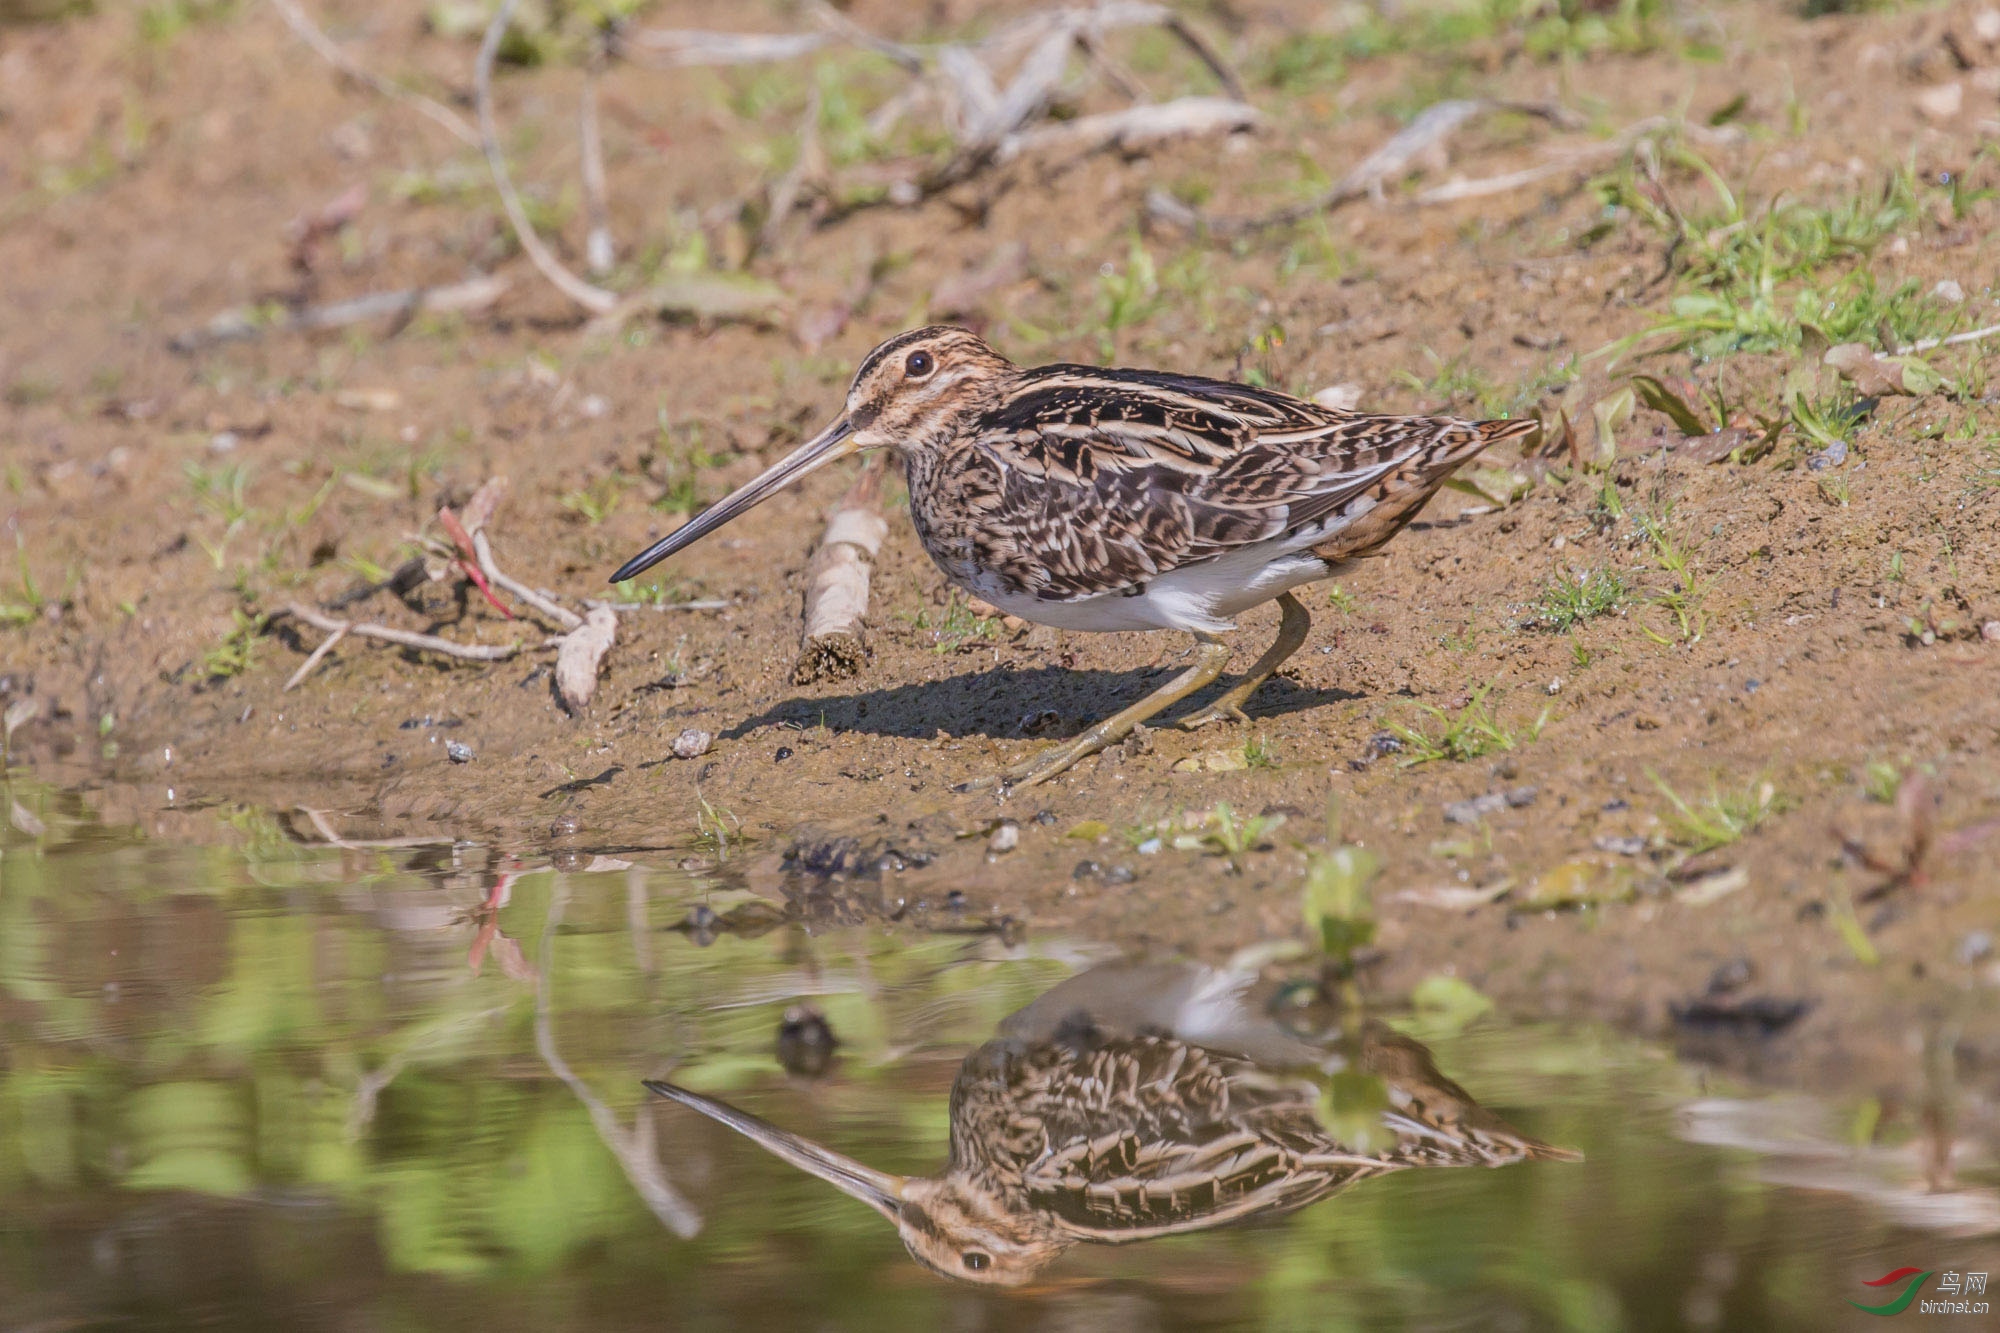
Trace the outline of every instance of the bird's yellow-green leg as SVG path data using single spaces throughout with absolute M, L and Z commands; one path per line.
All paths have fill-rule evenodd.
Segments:
M 1066 742 L 1055 745 L 995 775 L 961 783 L 955 790 L 965 792 L 990 788 L 1034 785 L 1056 776 L 1084 758 L 1124 739 L 1137 727 L 1170 706 L 1212 683 L 1224 670 L 1232 653 L 1228 645 L 1214 636 L 1198 632 L 1194 663 L 1164 686 Z
M 1310 617 L 1304 606 L 1288 591 L 1276 599 L 1281 611 L 1281 620 L 1276 640 L 1254 664 L 1239 683 L 1206 708 L 1182 720 L 1179 724 L 1182 728 L 1191 730 L 1215 721 L 1248 722 L 1242 707 L 1279 667 L 1304 644 L 1310 629 Z

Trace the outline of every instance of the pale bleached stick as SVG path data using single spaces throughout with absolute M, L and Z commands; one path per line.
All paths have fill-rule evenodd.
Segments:
M 608 607 L 591 608 L 581 625 L 560 639 L 554 675 L 558 697 L 567 711 L 575 715 L 587 707 L 594 694 L 601 663 L 615 641 L 618 622 L 616 613 Z
M 615 263 L 615 246 L 610 224 L 607 186 L 598 109 L 598 76 L 594 66 L 587 75 L 579 106 L 579 136 L 582 184 L 589 226 L 585 245 L 586 265 L 593 276 L 601 277 L 612 269 Z
M 519 644 L 493 645 L 464 644 L 434 636 L 396 629 L 372 623 L 342 621 L 295 602 L 287 605 L 285 612 L 300 621 L 329 633 L 339 632 L 383 641 L 464 660 L 483 661 L 500 661 L 513 657 L 519 650 Z
M 1146 104 L 1020 131 L 1007 137 L 996 152 L 996 160 L 1003 164 L 1026 152 L 1047 149 L 1070 149 L 1087 153 L 1114 147 L 1127 151 L 1149 144 L 1178 137 L 1249 130 L 1263 123 L 1261 114 L 1248 104 L 1223 98 L 1191 97 L 1155 104 Z
M 219 314 L 201 328 L 174 336 L 169 345 L 174 351 L 189 352 L 217 343 L 252 339 L 271 333 L 304 332 L 331 329 L 387 317 L 405 319 L 417 313 L 473 312 L 491 305 L 509 288 L 506 278 L 482 275 L 458 283 L 374 293 L 324 305 L 307 307 L 273 321 L 265 321 L 255 308 L 236 308 Z
M 271 0 L 272 6 L 297 36 L 338 71 L 382 96 L 405 104 L 429 118 L 469 146 L 480 147 L 478 132 L 453 110 L 432 98 L 408 89 L 367 69 L 338 46 L 291 0 Z
M 848 677 L 859 671 L 865 652 L 863 629 L 869 602 L 870 566 L 886 536 L 887 524 L 879 509 L 881 460 L 879 455 L 868 460 L 853 485 L 831 515 L 821 543 L 808 568 L 802 648 L 791 675 L 795 684 Z
M 331 633 L 308 657 L 286 682 L 280 692 L 289 692 L 303 682 L 327 655 L 350 632 L 345 627 Z
M 770 188 L 765 218 L 756 237 L 756 250 L 769 251 L 778 238 L 781 228 L 797 202 L 801 188 L 809 176 L 820 170 L 818 124 L 822 108 L 822 94 L 816 79 L 811 86 L 799 133 L 797 156 L 793 164 Z
M 471 532 L 475 554 L 482 571 L 494 585 L 508 592 L 560 626 L 566 631 L 574 631 L 584 624 L 584 618 L 562 606 L 547 595 L 522 583 L 501 571 L 493 559 L 488 539 L 482 527 Z
M 1902 349 L 1901 353 L 1919 353 L 1943 347 L 1959 345 L 1983 340 L 2000 333 L 2000 323 L 1982 328 L 1948 336 L 1920 340 Z
M 618 304 L 618 296 L 573 274 L 549 251 L 533 228 L 514 187 L 498 138 L 492 99 L 492 71 L 500 43 L 519 0 L 502 0 L 486 31 L 475 65 L 475 92 L 480 142 L 496 189 L 517 240 L 535 267 L 561 292 L 593 314 L 603 315 Z

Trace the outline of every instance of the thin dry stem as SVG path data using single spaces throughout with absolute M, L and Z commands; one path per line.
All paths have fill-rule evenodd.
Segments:
M 517 240 L 535 267 L 562 293 L 593 314 L 603 315 L 619 304 L 616 294 L 591 284 L 570 271 L 549 251 L 533 228 L 511 180 L 504 154 L 500 148 L 492 101 L 492 70 L 502 38 L 519 0 L 502 0 L 486 31 L 475 66 L 475 88 L 480 144 L 495 186 Z
M 584 619 L 555 601 L 548 595 L 518 581 L 499 569 L 493 558 L 489 540 L 482 528 L 472 532 L 471 537 L 476 557 L 482 572 L 495 585 L 506 591 L 567 631 L 574 631 L 584 623 Z
M 346 53 L 306 16 L 293 0 L 271 0 L 271 4 L 288 26 L 313 50 L 341 73 L 386 98 L 409 106 L 442 127 L 469 146 L 480 147 L 479 133 L 452 109 L 429 97 L 406 88 L 369 70 Z
M 479 661 L 497 661 L 509 659 L 519 651 L 519 644 L 494 645 L 464 644 L 434 636 L 402 630 L 367 622 L 350 622 L 337 619 L 294 601 L 286 606 L 285 613 L 302 622 L 331 634 L 336 632 L 374 639 L 462 660 Z

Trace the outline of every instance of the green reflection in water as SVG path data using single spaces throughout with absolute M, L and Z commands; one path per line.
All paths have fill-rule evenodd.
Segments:
M 1647 1046 L 1598 1033 L 1477 1023 L 1464 1031 L 1420 1030 L 1444 1072 L 1534 1137 L 1584 1150 L 1584 1164 L 1395 1174 L 1273 1223 L 1067 1255 L 1023 1294 L 962 1289 L 919 1270 L 876 1214 L 692 1113 L 647 1099 L 639 1080 L 658 1076 L 727 1100 L 887 1172 L 934 1173 L 945 1156 L 953 1074 L 1003 1021 L 1102 953 L 1031 933 L 1025 942 L 854 927 L 697 943 L 673 929 L 694 902 L 728 903 L 724 890 L 679 873 L 638 868 L 571 874 L 511 865 L 481 847 L 305 847 L 255 813 L 219 816 L 213 846 L 158 845 L 94 822 L 78 800 L 18 781 L 3 797 L 18 808 L 0 855 L 0 1327 L 601 1329 L 746 1327 L 1809 1328 L 1860 1326 L 1842 1311 L 1860 1281 L 1905 1262 L 1979 1269 L 1983 1251 L 1891 1228 L 1842 1198 L 1761 1185 L 1749 1156 L 1677 1138 L 1675 1107 L 1708 1088 Z M 812 1082 L 781 1071 L 772 1044 L 786 1008 L 809 996 L 843 1043 L 830 1075 Z

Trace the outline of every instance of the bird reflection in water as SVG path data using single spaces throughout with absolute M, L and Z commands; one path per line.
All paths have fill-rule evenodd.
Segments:
M 1057 986 L 1002 1024 L 998 1036 L 967 1056 L 951 1088 L 949 1162 L 937 1175 L 908 1177 L 881 1172 L 707 1096 L 660 1081 L 646 1086 L 739 1131 L 775 1155 L 872 1206 L 892 1222 L 917 1262 L 949 1278 L 1003 1287 L 1025 1283 L 1078 1242 L 1121 1244 L 1283 1215 L 1374 1177 L 1416 1167 L 1500 1166 L 1528 1160 L 1576 1161 L 1580 1155 L 1521 1134 L 1438 1071 L 1427 1048 L 1376 1020 L 1348 1040 L 1303 1037 L 1272 1015 L 1283 1008 L 1253 971 L 1180 964 L 1121 964 L 1094 968 Z

